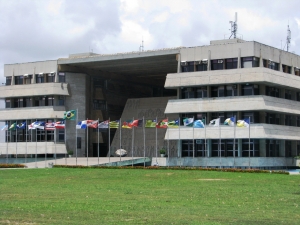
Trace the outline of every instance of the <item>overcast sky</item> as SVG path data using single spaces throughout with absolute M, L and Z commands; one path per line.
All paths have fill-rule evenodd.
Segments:
M 145 50 L 183 46 L 195 46 L 208 45 L 210 40 L 224 39 L 230 35 L 230 21 L 234 20 L 235 12 L 238 12 L 238 36 L 248 41 L 254 40 L 278 48 L 284 48 L 287 34 L 287 25 L 289 24 L 292 35 L 290 50 L 300 55 L 300 25 L 299 0 L 173 0 L 30 0 L 0 0 L 0 82 L 4 82 L 3 72 L 4 64 L 18 63 L 54 59 L 61 57 L 66 57 L 70 54 L 92 51 L 96 53 L 112 53 L 134 51 L 138 51 L 143 39 Z

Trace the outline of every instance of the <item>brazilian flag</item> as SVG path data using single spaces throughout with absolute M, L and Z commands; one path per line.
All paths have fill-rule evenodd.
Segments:
M 75 120 L 76 118 L 76 110 L 72 110 L 64 112 L 64 116 L 63 119 L 66 120 L 64 119 L 71 120 Z

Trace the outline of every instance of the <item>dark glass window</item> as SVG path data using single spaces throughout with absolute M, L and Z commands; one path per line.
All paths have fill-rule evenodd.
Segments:
M 23 76 L 15 76 L 15 85 L 22 85 L 23 83 Z
M 270 113 L 266 113 L 265 116 L 265 120 L 267 124 L 275 124 L 280 125 L 280 115 L 278 114 Z
M 244 84 L 246 85 L 242 85 L 242 96 L 258 95 L 259 95 L 259 86 L 254 84 Z
M 64 106 L 65 104 L 65 97 L 63 96 L 58 96 L 58 105 L 60 106 Z
M 285 157 L 292 157 L 292 145 L 291 141 L 287 141 L 286 139 L 285 144 Z
M 37 74 L 36 77 L 36 83 L 44 83 L 44 75 L 42 74 Z
M 23 102 L 23 98 L 15 98 L 14 100 L 13 98 L 14 104 L 14 108 L 19 108 L 24 107 Z
M 49 106 L 53 106 L 54 104 L 54 97 L 52 96 L 48 96 L 47 99 L 47 105 Z
M 195 70 L 194 65 L 196 64 L 193 62 L 181 62 L 182 73 L 183 72 L 194 72 Z
M 278 140 L 268 140 L 267 138 L 266 143 L 266 157 L 279 157 L 279 153 L 280 143 Z
M 212 86 L 211 89 L 211 97 L 216 97 L 237 96 L 237 92 L 236 85 L 228 85 L 224 86 Z
M 257 112 L 242 112 L 242 118 L 245 119 L 243 118 L 248 119 L 250 116 L 250 121 L 251 125 L 253 123 L 259 123 L 259 113 Z
M 225 59 L 225 68 L 228 69 L 236 69 L 237 67 L 238 62 L 238 58 L 232 58 L 228 59 Z
M 285 90 L 285 99 L 292 100 L 292 91 L 288 90 Z
M 278 88 L 274 87 L 272 87 L 266 86 L 266 95 L 268 96 L 275 97 L 279 98 L 280 94 L 280 90 Z
M 57 129 L 58 131 L 58 142 L 64 142 L 65 140 L 65 130 L 63 129 Z
M 10 99 L 6 99 L 5 102 L 5 108 L 11 108 L 11 100 Z
M 93 109 L 96 110 L 106 110 L 106 102 L 105 100 L 101 100 L 93 99 Z
M 51 73 L 47 75 L 47 81 L 48 83 L 55 82 L 55 73 Z
M 207 60 L 201 60 L 203 61 L 195 62 L 196 66 L 196 71 L 207 71 Z
M 296 76 L 299 76 L 300 75 L 300 71 L 299 68 L 295 67 L 294 70 Z
M 185 99 L 191 98 L 195 98 L 195 93 L 194 88 L 183 88 L 182 91 L 182 98 Z
M 293 118 L 293 116 L 291 115 L 285 115 L 285 125 L 288 126 L 292 126 Z
M 196 88 L 196 97 L 199 98 L 203 98 L 207 97 L 207 87 L 202 87 L 200 88 Z
M 8 77 L 6 77 L 6 85 L 11 85 L 11 83 L 12 77 L 10 76 Z
M 81 149 L 81 137 L 77 137 L 77 149 Z
M 59 77 L 57 78 L 59 78 L 59 82 L 62 83 L 66 82 L 65 81 L 65 73 L 59 73 Z
M 257 139 L 250 139 L 250 157 L 259 157 L 259 140 Z M 249 157 L 249 139 L 242 139 L 242 157 Z
M 291 67 L 286 65 L 282 65 L 282 71 L 285 73 L 291 74 Z
M 264 58 L 263 62 L 263 66 L 266 68 L 269 68 L 275 70 L 279 71 L 277 70 L 279 70 L 279 64 L 275 62 L 270 60 L 265 60 Z
M 300 116 L 298 116 L 296 117 L 297 123 L 297 127 L 300 127 Z
M 241 58 L 241 65 L 242 63 L 241 67 L 244 68 L 248 68 L 259 67 L 259 58 L 255 57 L 245 57 Z
M 46 101 L 46 97 L 45 96 L 41 96 L 39 97 L 35 97 L 34 100 L 34 106 L 45 106 Z
M 24 75 L 24 84 L 31 84 L 32 75 Z
M 25 107 L 32 107 L 32 99 L 29 97 L 25 98 L 24 99 Z
M 222 59 L 218 59 L 220 60 L 211 60 L 211 70 L 223 70 L 224 68 L 224 60 Z

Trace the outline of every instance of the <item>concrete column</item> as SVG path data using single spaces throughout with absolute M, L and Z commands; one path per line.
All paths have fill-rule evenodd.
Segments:
M 242 96 L 242 85 L 241 84 L 237 84 L 237 96 Z
M 36 82 L 35 69 L 36 68 L 34 68 L 32 80 L 32 84 L 35 84 Z
M 259 67 L 263 67 L 263 59 L 261 49 L 260 50 L 260 56 Z
M 280 140 L 279 156 L 280 157 L 285 157 L 285 140 Z
M 15 85 L 15 81 L 14 70 L 13 72 L 11 81 L 11 85 Z
M 242 157 L 242 139 L 238 139 L 238 157 Z
M 178 147 L 177 157 L 181 157 L 182 153 L 182 141 L 180 140 L 179 139 L 177 143 Z
M 181 99 L 181 88 L 179 88 L 181 87 L 177 88 L 177 99 Z
M 291 57 L 291 74 L 294 75 L 295 75 L 294 64 L 293 63 L 293 59 Z
M 207 141 L 207 147 L 208 157 L 211 157 L 212 153 L 212 141 L 213 140 L 209 139 Z
M 211 86 L 207 86 L 207 97 L 210 98 L 211 96 Z
M 242 113 L 243 112 L 239 111 L 237 113 L 237 120 L 244 119 L 242 117 Z
M 178 54 L 177 55 L 178 64 L 177 69 L 177 73 L 181 73 L 182 72 L 181 69 L 181 54 L 180 53 Z
M 241 48 L 239 48 L 238 51 L 238 63 L 237 68 L 241 68 Z
M 282 51 L 280 51 L 279 60 L 279 71 L 282 72 L 283 72 L 282 68 L 281 55 Z
M 260 139 L 259 142 L 259 156 L 262 157 L 266 157 L 266 140 L 264 139 Z
M 211 51 L 209 50 L 208 52 L 208 56 L 207 69 L 209 72 L 211 69 Z

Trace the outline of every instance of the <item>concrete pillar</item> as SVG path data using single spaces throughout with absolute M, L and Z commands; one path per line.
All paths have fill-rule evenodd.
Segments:
M 209 50 L 208 52 L 208 56 L 207 69 L 209 72 L 211 69 L 211 51 Z
M 32 84 L 35 84 L 36 82 L 35 69 L 36 68 L 34 68 L 32 80 Z
M 291 74 L 294 75 L 295 75 L 294 64 L 293 63 L 293 59 L 291 57 Z
M 237 68 L 241 68 L 241 48 L 239 48 L 238 51 L 238 63 Z
M 260 139 L 259 142 L 259 156 L 262 157 L 266 157 L 266 139 Z
M 181 157 L 182 153 L 182 141 L 180 140 L 179 139 L 177 143 L 178 147 L 177 157 Z
M 178 64 L 177 69 L 177 73 L 181 73 L 182 72 L 181 69 L 181 54 L 180 53 L 178 54 L 177 55 Z
M 263 67 L 263 59 L 261 49 L 260 50 L 260 56 L 259 67 Z
M 15 81 L 14 70 L 12 76 L 11 81 L 11 85 L 15 85 Z
M 242 117 L 242 113 L 243 112 L 239 111 L 237 113 L 237 120 L 245 119 L 243 118 Z
M 242 139 L 238 139 L 237 142 L 238 140 L 238 157 L 242 157 Z
M 212 141 L 213 140 L 209 139 L 207 141 L 207 150 L 208 156 L 206 157 L 211 157 L 212 153 Z
M 181 87 L 177 88 L 177 99 L 181 99 L 181 88 L 179 88 Z
M 282 51 L 280 51 L 279 60 L 279 71 L 282 72 L 283 72 L 282 68 L 281 55 Z
M 280 140 L 279 155 L 279 157 L 285 157 L 285 140 Z
M 208 98 L 211 97 L 211 86 L 207 86 L 207 96 Z

